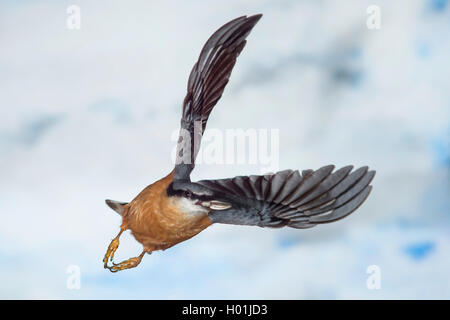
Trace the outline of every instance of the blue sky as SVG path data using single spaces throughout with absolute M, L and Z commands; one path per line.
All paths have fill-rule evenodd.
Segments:
M 221 298 L 366 299 L 450 298 L 450 176 L 450 86 L 448 79 L 450 48 L 450 5 L 444 0 L 390 1 L 236 1 L 139 1 L 5 1 L 0 4 L 0 95 L 3 114 L 0 120 L 0 207 L 3 219 L 0 225 L 0 298 L 113 299 Z M 104 270 L 101 261 L 109 241 L 119 230 L 120 218 L 103 204 L 105 198 L 129 201 L 144 187 L 171 171 L 172 131 L 177 130 L 188 74 L 208 36 L 220 26 L 238 15 L 263 13 L 237 63 L 230 82 L 209 120 L 208 129 L 280 129 L 280 169 L 314 169 L 332 163 L 339 167 L 349 164 L 367 165 L 377 170 L 372 195 L 355 214 L 337 223 L 304 230 L 284 229 L 276 230 L 220 225 L 211 227 L 194 238 L 171 249 L 146 256 L 139 268 L 114 275 Z M 257 165 L 202 165 L 197 166 L 192 179 L 218 178 L 260 172 Z M 381 30 L 366 29 L 366 8 L 374 3 L 381 8 Z M 67 6 L 77 4 L 81 9 L 81 30 L 67 30 Z M 126 233 L 116 257 L 120 258 L 135 256 L 141 247 Z M 66 285 L 68 265 L 80 266 L 82 288 L 70 291 Z M 378 265 L 381 272 L 381 289 L 367 289 L 368 266 Z

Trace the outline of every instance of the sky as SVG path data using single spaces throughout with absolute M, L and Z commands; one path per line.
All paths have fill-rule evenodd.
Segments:
M 30 1 L 0 1 L 0 210 L 0 298 L 7 299 L 450 299 L 450 87 L 448 80 L 450 48 L 450 2 L 445 0 L 309 1 L 105 1 Z M 189 73 L 205 41 L 217 28 L 235 17 L 260 13 L 264 15 L 248 38 L 223 95 L 209 118 L 208 130 L 279 130 L 277 169 L 316 169 L 327 164 L 369 166 L 377 171 L 370 197 L 356 212 L 342 221 L 305 230 L 214 225 L 195 237 L 172 248 L 145 257 L 138 268 L 113 274 L 103 268 L 102 259 L 110 240 L 119 232 L 120 217 L 104 204 L 106 198 L 129 202 L 146 186 L 168 174 L 174 168 L 171 158 Z M 260 163 L 205 164 L 197 165 L 191 180 L 263 173 L 267 168 Z M 122 238 L 116 260 L 139 255 L 141 247 L 127 231 Z M 380 9 L 380 29 L 367 28 L 368 6 L 375 5 Z M 71 4 L 80 7 L 80 29 L 69 29 L 67 23 Z M 375 270 L 378 286 L 370 286 Z

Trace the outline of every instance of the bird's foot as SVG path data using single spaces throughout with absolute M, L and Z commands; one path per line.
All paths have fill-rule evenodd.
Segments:
M 108 268 L 108 262 L 113 260 L 114 254 L 117 249 L 119 245 L 119 238 L 122 233 L 124 230 L 122 227 L 121 230 L 117 236 L 113 239 L 108 247 L 107 251 L 103 259 L 104 267 L 104 268 Z
M 107 268 L 112 272 L 116 272 L 127 269 L 133 268 L 139 265 L 143 257 L 146 252 L 146 250 L 144 250 L 138 257 L 134 257 L 127 260 L 121 262 L 117 264 L 115 263 L 114 262 L 112 266 L 109 266 L 105 265 L 105 268 Z

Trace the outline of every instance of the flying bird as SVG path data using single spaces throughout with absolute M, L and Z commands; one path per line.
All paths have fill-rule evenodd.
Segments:
M 114 272 L 135 267 L 140 263 L 144 255 L 157 250 L 165 250 L 198 234 L 203 230 L 216 223 L 265 227 L 274 228 L 287 227 L 303 229 L 326 223 L 334 222 L 347 216 L 359 207 L 368 196 L 372 188 L 370 184 L 376 172 L 364 167 L 354 170 L 352 165 L 335 170 L 333 164 L 314 170 L 286 170 L 271 174 L 261 175 L 239 176 L 227 179 L 191 181 L 190 175 L 195 165 L 195 159 L 199 150 L 201 138 L 212 110 L 220 98 L 228 81 L 237 58 L 246 44 L 247 37 L 262 15 L 258 14 L 249 17 L 245 16 L 234 19 L 217 30 L 205 44 L 189 76 L 186 96 L 183 103 L 180 133 L 177 145 L 176 162 L 174 169 L 168 175 L 145 188 L 130 203 L 106 200 L 106 204 L 122 216 L 122 221 L 118 235 L 112 240 L 103 259 L 104 267 Z M 144 247 L 140 255 L 118 263 L 113 262 L 114 255 L 119 245 L 119 238 L 124 230 L 130 230 L 135 239 Z

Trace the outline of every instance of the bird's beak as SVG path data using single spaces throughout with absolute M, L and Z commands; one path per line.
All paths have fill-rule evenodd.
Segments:
M 231 208 L 231 204 L 228 203 L 215 200 L 210 200 L 212 201 L 202 201 L 200 204 L 204 207 L 206 207 L 212 210 L 225 210 Z

